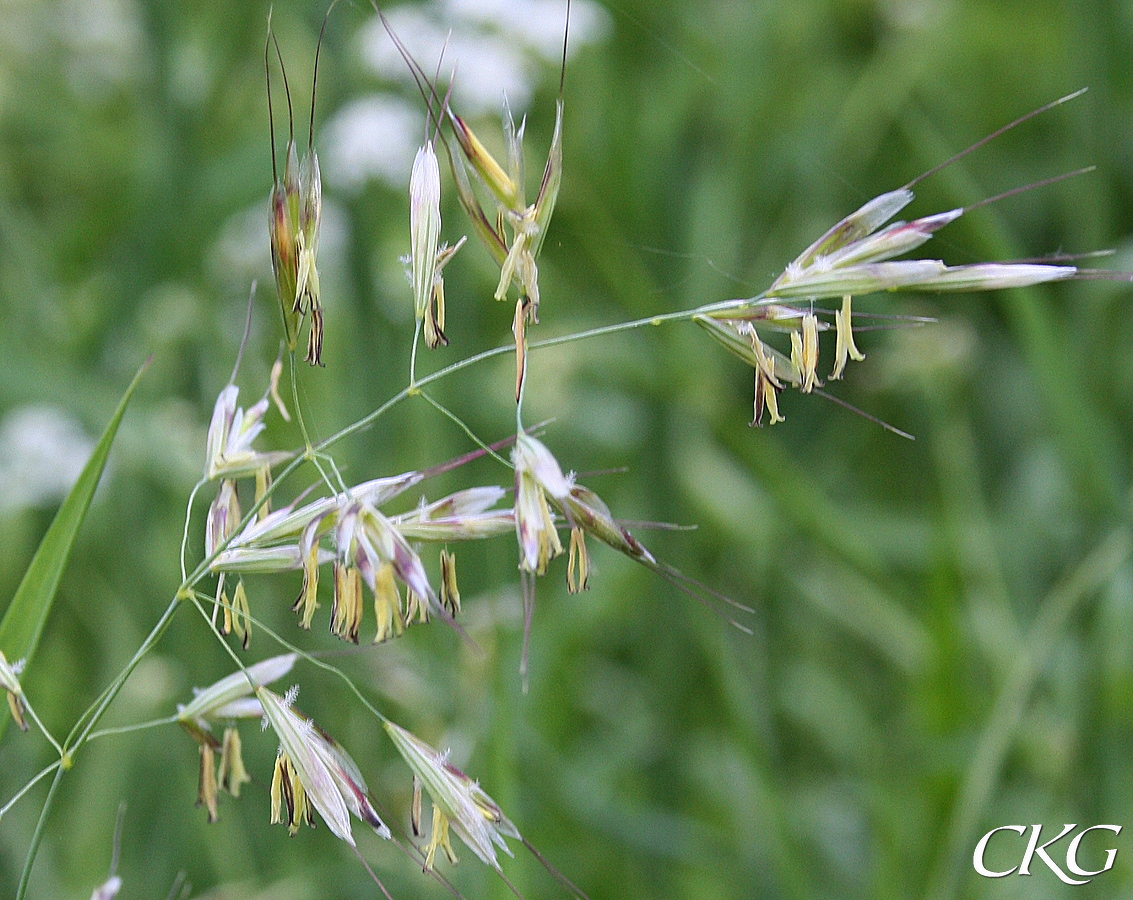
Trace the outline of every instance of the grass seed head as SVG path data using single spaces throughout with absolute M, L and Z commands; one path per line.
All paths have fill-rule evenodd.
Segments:
M 221 390 L 215 403 L 206 438 L 205 476 L 209 481 L 224 478 L 230 479 L 256 475 L 262 469 L 268 469 L 292 457 L 288 452 L 263 452 L 255 449 L 254 442 L 266 428 L 265 417 L 271 402 L 271 395 L 277 392 L 278 374 L 274 368 L 268 389 L 258 402 L 247 409 L 236 406 L 240 388 L 230 383 Z
M 413 164 L 410 181 L 411 280 L 414 297 L 415 316 L 419 322 L 423 320 L 432 297 L 441 223 L 440 202 L 441 188 L 438 162 L 432 142 L 428 141 L 417 153 Z
M 484 147 L 462 118 L 449 112 L 460 154 L 450 153 L 450 161 L 460 200 L 478 235 L 502 268 L 494 296 L 498 301 L 506 299 L 513 284 L 520 295 L 516 315 L 517 323 L 521 312 L 526 322 L 537 322 L 540 298 L 536 260 L 543 244 L 557 200 L 562 178 L 562 121 L 563 105 L 561 99 L 557 102 L 555 126 L 538 194 L 534 203 L 527 205 L 524 199 L 523 182 L 525 168 L 523 146 L 524 124 L 516 128 L 505 102 L 504 119 L 504 137 L 507 148 L 509 174 Z M 473 177 L 483 185 L 494 201 L 495 215 L 489 215 L 480 203 L 471 185 Z M 517 349 L 520 329 L 517 324 Z
M 560 466 L 548 449 L 538 440 L 525 433 L 519 433 L 512 455 L 515 469 L 515 526 L 520 555 L 520 569 L 540 576 L 545 573 L 548 562 L 564 551 L 548 504 L 548 495 L 557 500 L 563 500 L 569 495 L 571 483 L 563 474 Z
M 912 290 L 947 292 L 1006 289 L 1071 278 L 1079 273 L 1074 266 L 1016 263 L 949 266 L 937 259 L 892 260 L 926 243 L 936 231 L 960 217 L 965 210 L 956 209 L 907 222 L 886 223 L 914 198 L 908 187 L 877 196 L 835 225 L 789 264 L 764 294 L 748 299 L 708 305 L 692 317 L 711 337 L 755 369 L 754 425 L 761 425 L 765 410 L 772 424 L 783 421 L 777 407 L 777 396 L 787 382 L 807 394 L 822 386 L 817 374 L 820 332 L 835 329 L 835 359 L 830 379 L 841 380 L 847 362 L 865 359 L 854 339 L 852 320 L 852 296 L 883 291 Z M 792 345 L 788 356 L 763 343 L 760 331 L 787 331 Z M 817 300 L 841 297 L 841 308 L 831 311 L 814 310 Z
M 272 264 L 284 328 L 285 337 L 289 350 L 296 351 L 300 326 L 300 318 L 295 302 L 298 292 L 300 214 L 300 191 L 297 151 L 293 140 L 288 140 L 283 175 L 274 182 L 271 194 L 269 229 Z
M 499 205 L 505 209 L 515 209 L 520 196 L 520 188 L 495 159 L 463 119 L 450 111 L 450 119 L 459 148 L 464 159 L 480 181 L 494 197 Z
M 437 847 L 444 847 L 451 861 L 456 857 L 446 845 L 444 830 L 447 824 L 484 863 L 500 871 L 496 848 L 511 854 L 504 838 L 520 839 L 520 834 L 514 825 L 478 784 L 448 762 L 447 754 L 440 753 L 408 731 L 387 720 L 384 726 L 395 746 L 414 774 L 429 793 L 434 805 L 433 834 L 430 842 L 434 853 Z
M 426 344 L 432 349 L 449 344 L 445 332 L 445 302 L 443 269 L 466 240 L 464 236 L 452 247 L 439 244 L 441 222 L 439 168 L 432 141 L 428 141 L 418 152 L 413 165 L 410 182 L 410 214 L 411 246 L 409 276 L 413 291 L 416 320 L 423 322 Z
M 272 148 L 273 182 L 270 203 L 269 232 L 272 263 L 286 344 L 293 353 L 297 348 L 303 320 L 309 317 L 307 346 L 305 359 L 313 365 L 322 365 L 323 326 L 319 276 L 317 266 L 322 189 L 320 167 L 313 143 L 313 127 L 318 58 L 323 35 L 320 31 L 312 80 L 311 128 L 307 151 L 300 162 L 294 138 L 294 126 L 290 92 L 280 50 L 271 27 L 269 14 L 268 35 L 265 50 L 265 66 Z M 274 124 L 272 113 L 270 69 L 270 49 L 274 44 L 282 71 L 288 106 L 288 138 L 282 177 L 276 167 Z
M 290 833 L 295 834 L 303 822 L 312 823 L 310 807 L 315 809 L 334 835 L 355 847 L 349 819 L 351 813 L 368 824 L 382 837 L 389 838 L 390 832 L 377 814 L 368 797 L 368 789 L 355 763 L 344 750 L 311 722 L 300 717 L 284 699 L 265 688 L 256 688 L 256 694 L 262 703 L 266 717 L 281 743 L 271 790 L 272 823 L 287 822 Z M 282 816 L 286 807 L 287 817 Z

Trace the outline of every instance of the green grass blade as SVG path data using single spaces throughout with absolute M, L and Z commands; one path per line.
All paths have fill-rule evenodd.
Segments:
M 42 634 L 65 566 L 78 531 L 84 519 L 106 463 L 110 449 L 129 401 L 149 361 L 139 369 L 126 391 L 79 478 L 65 499 L 42 540 L 27 570 L 0 623 L 0 648 L 9 660 L 30 660 Z M 0 738 L 6 729 L 10 716 L 6 704 L 0 708 Z

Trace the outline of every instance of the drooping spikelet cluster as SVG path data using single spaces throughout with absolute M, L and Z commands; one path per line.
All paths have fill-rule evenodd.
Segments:
M 460 490 L 430 503 L 423 500 L 408 512 L 386 515 L 380 507 L 424 482 L 426 472 L 417 471 L 366 481 L 332 494 L 270 510 L 264 503 L 258 515 L 242 522 L 235 474 L 256 474 L 257 503 L 271 480 L 271 466 L 290 458 L 290 454 L 257 451 L 251 442 L 263 431 L 268 395 L 248 411 L 236 407 L 237 389 L 229 385 L 219 396 L 209 436 L 210 460 L 206 469 L 221 483 L 206 520 L 206 552 L 213 573 L 239 579 L 235 600 L 217 594 L 225 617 L 222 631 L 234 630 L 247 647 L 250 617 L 243 580 L 244 576 L 301 570 L 302 583 L 294 606 L 301 628 L 310 629 L 317 609 L 321 570 L 330 564 L 333 578 L 330 630 L 339 638 L 358 643 L 364 612 L 364 587 L 373 599 L 377 643 L 402 634 L 407 626 L 435 615 L 450 622 L 460 609 L 454 554 L 446 548 L 449 543 L 484 539 L 515 532 L 520 552 L 519 568 L 526 575 L 544 575 L 549 561 L 564 551 L 558 528 L 570 528 L 569 588 L 574 591 L 588 587 L 589 561 L 584 538 L 587 533 L 650 568 L 660 568 L 656 560 L 613 516 L 598 496 L 566 474 L 544 444 L 525 432 L 517 436 L 513 451 L 515 506 L 498 507 L 508 492 L 503 486 L 487 485 Z M 417 547 L 423 544 L 441 544 L 439 588 L 431 581 Z
M 317 608 L 321 568 L 329 562 L 333 569 L 333 595 L 330 630 L 340 638 L 358 643 L 363 613 L 363 585 L 373 597 L 377 627 L 374 640 L 379 642 L 401 634 L 409 624 L 436 615 L 450 622 L 459 609 L 459 592 L 456 585 L 454 555 L 445 549 L 441 555 L 441 588 L 437 589 L 430 580 L 414 543 L 441 543 L 487 538 L 513 530 L 513 510 L 493 508 L 505 493 L 501 488 L 490 486 L 462 490 L 429 504 L 424 502 L 409 512 L 386 516 L 379 507 L 420 483 L 426 475 L 416 471 L 360 483 L 339 493 L 303 503 L 294 503 L 251 521 L 232 535 L 210 563 L 213 572 L 240 575 L 302 570 L 302 586 L 293 608 L 299 614 L 301 627 L 310 628 Z
M 297 659 L 296 653 L 270 658 L 238 671 L 197 692 L 190 703 L 178 706 L 177 721 L 197 741 L 200 750 L 199 805 L 205 807 L 210 822 L 217 821 L 219 789 L 238 799 L 241 785 L 251 780 L 244 766 L 240 738 L 235 722 L 258 718 L 279 740 L 270 789 L 270 822 L 284 824 L 294 836 L 304 824 L 314 827 L 316 811 L 333 835 L 355 847 L 351 816 L 367 824 L 380 838 L 391 839 L 391 832 L 376 809 L 369 788 L 356 762 L 340 744 L 295 709 L 296 687 L 280 696 L 265 686 L 289 674 Z M 385 730 L 414 775 L 413 833 L 421 833 L 419 813 L 421 785 L 429 792 L 433 805 L 431 837 L 423 853 L 424 869 L 432 870 L 437 849 L 441 849 L 453 865 L 458 861 L 449 837 L 450 829 L 485 863 L 500 870 L 496 848 L 512 854 L 503 838 L 522 839 L 515 826 L 481 787 L 449 762 L 447 754 L 438 753 L 410 732 L 385 719 Z M 225 722 L 223 738 L 216 738 L 212 728 Z M 215 758 L 218 751 L 222 755 L 218 766 Z
M 235 724 L 239 720 L 261 718 L 264 708 L 251 694 L 262 685 L 272 683 L 290 672 L 296 660 L 294 653 L 268 659 L 227 676 L 205 689 L 197 690 L 191 703 L 177 706 L 177 722 L 198 742 L 200 757 L 198 806 L 205 806 L 210 823 L 218 819 L 218 787 L 238 799 L 242 784 L 250 780 L 243 763 L 241 739 Z M 212 729 L 221 723 L 225 725 L 222 738 L 217 738 Z M 218 750 L 221 755 L 219 767 L 215 764 Z
M 754 424 L 761 424 L 765 410 L 771 424 L 784 421 L 778 410 L 777 395 L 788 383 L 806 394 L 823 385 L 818 375 L 819 333 L 833 328 L 836 333 L 835 361 L 829 378 L 840 379 L 848 360 L 864 360 L 854 341 L 851 308 L 852 296 L 888 291 L 912 290 L 931 292 L 992 291 L 1072 278 L 1079 272 L 1074 266 L 1039 264 L 983 264 L 950 266 L 933 259 L 894 260 L 924 244 L 939 229 L 963 215 L 962 208 L 906 222 L 887 223 L 913 200 L 913 192 L 906 187 L 878 196 L 836 224 L 795 259 L 761 296 L 711 305 L 698 309 L 692 318 L 720 343 L 755 369 Z M 790 355 L 765 344 L 763 335 L 776 331 L 790 333 Z M 822 312 L 814 304 L 841 297 L 841 308 Z
M 395 746 L 414 774 L 414 810 L 419 810 L 421 784 L 428 790 L 433 806 L 431 830 L 424 863 L 427 870 L 432 868 L 437 849 L 442 849 L 452 864 L 457 860 L 448 836 L 450 827 L 480 860 L 496 869 L 500 869 L 496 848 L 513 855 L 503 838 L 521 839 L 517 828 L 503 813 L 498 805 L 478 784 L 450 763 L 447 753 L 440 753 L 408 731 L 387 720 L 384 727 Z M 414 831 L 420 833 L 419 814 L 415 814 Z
M 198 692 L 191 703 L 179 706 L 177 720 L 199 744 L 201 761 L 198 804 L 206 808 L 210 823 L 218 818 L 218 787 L 238 799 L 241 785 L 251 780 L 242 760 L 242 745 L 235 721 L 258 718 L 275 732 L 280 742 L 270 789 L 271 823 L 283 822 L 294 835 L 302 824 L 314 825 L 312 810 L 317 811 L 334 835 L 354 847 L 350 814 L 369 825 L 380 836 L 388 839 L 391 834 L 372 804 L 367 785 L 354 761 L 344 749 L 309 720 L 294 711 L 295 690 L 281 698 L 265 686 L 289 674 L 297 658 L 294 653 L 267 659 L 234 673 Z M 213 725 L 226 722 L 222 740 L 213 736 Z M 222 754 L 217 768 L 214 763 L 216 750 Z

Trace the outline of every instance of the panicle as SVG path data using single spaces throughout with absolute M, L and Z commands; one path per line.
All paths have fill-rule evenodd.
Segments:
M 559 520 L 552 513 L 552 508 L 570 529 L 570 550 L 567 569 L 567 589 L 573 593 L 588 588 L 591 561 L 584 541 L 587 536 L 593 537 L 674 584 L 694 599 L 712 608 L 740 630 L 750 633 L 750 629 L 732 617 L 724 606 L 750 615 L 751 609 L 687 577 L 677 569 L 658 559 L 618 520 L 595 492 L 576 482 L 574 474 L 564 475 L 558 463 L 548 449 L 536 439 L 522 433 L 518 437 L 513 455 L 517 476 L 516 508 L 515 513 L 524 604 L 524 636 L 520 672 L 526 678 L 529 639 L 534 601 L 534 576 L 542 574 L 553 547 L 562 552 L 556 529 Z M 521 496 L 521 489 L 528 492 L 527 500 Z M 531 509 L 525 512 L 522 507 L 529 502 Z
M 273 186 L 271 201 L 270 236 L 272 262 L 288 350 L 296 351 L 303 319 L 309 315 L 308 342 L 305 360 L 314 365 L 322 365 L 322 312 L 317 258 L 321 212 L 321 174 L 315 149 L 311 147 L 299 163 L 294 141 L 289 139 L 283 176 Z
M 576 482 L 573 473 L 564 475 L 558 462 L 544 443 L 522 432 L 517 438 L 513 454 L 516 473 L 516 496 L 515 519 L 521 570 L 538 575 L 544 574 L 548 561 L 563 552 L 551 506 L 571 528 L 568 586 L 573 593 L 586 587 L 589 577 L 589 559 L 583 536 L 588 534 L 636 561 L 653 568 L 660 566 L 651 553 L 622 525 L 615 519 L 607 506 L 596 493 Z

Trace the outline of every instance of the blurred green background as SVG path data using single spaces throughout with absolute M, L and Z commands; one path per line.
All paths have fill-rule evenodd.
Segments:
M 989 828 L 1016 823 L 1123 824 L 1084 842 L 1082 864 L 1097 869 L 1112 845 L 1117 863 L 1078 895 L 1124 898 L 1133 888 L 1133 576 L 1127 550 L 1133 453 L 1133 315 L 1128 285 L 1083 282 L 989 295 L 860 298 L 856 310 L 938 316 L 932 327 L 860 335 L 867 356 L 833 392 L 917 436 L 910 443 L 818 397 L 783 394 L 784 425 L 750 430 L 752 373 L 689 324 L 650 328 L 532 354 L 527 421 L 549 420 L 545 442 L 625 519 L 698 525 L 696 531 L 637 531 L 656 554 L 755 610 L 750 638 L 615 552 L 595 548 L 591 591 L 569 597 L 560 560 L 538 585 L 529 694 L 519 691 L 520 605 L 512 541 L 459 549 L 466 626 L 484 652 L 475 654 L 445 627 L 419 628 L 399 641 L 335 659 L 393 719 L 442 746 L 496 798 L 529 839 L 592 898 L 1060 898 L 1069 890 L 1036 860 L 1031 878 L 979 879 L 971 869 L 972 847 Z M 620 1 L 576 8 L 577 42 L 566 75 L 563 189 L 541 261 L 541 338 L 757 292 L 825 228 L 872 196 L 900 185 L 1016 116 L 1084 85 L 1086 96 L 1028 123 L 920 185 L 911 216 L 930 214 L 1091 164 L 1096 172 L 972 212 L 925 247 L 952 263 L 1116 249 L 1100 266 L 1133 268 L 1133 3 L 963 0 Z M 43 718 L 62 734 L 127 661 L 173 595 L 185 501 L 201 470 L 208 416 L 236 358 L 250 281 L 260 279 L 250 346 L 238 382 L 248 403 L 261 393 L 280 338 L 265 232 L 271 172 L 263 61 L 267 4 L 136 0 L 5 0 L 0 6 L 0 527 L 0 598 L 11 597 L 87 435 L 98 435 L 139 362 L 155 354 L 82 533 L 26 687 Z M 209 827 L 195 805 L 197 752 L 188 736 L 167 728 L 96 741 L 79 756 L 52 812 L 28 896 L 85 898 L 107 875 L 116 807 L 127 804 L 119 867 L 123 898 L 164 897 L 184 871 L 196 897 L 289 899 L 378 896 L 356 859 L 322 827 L 294 838 L 267 823 L 272 737 L 244 729 L 254 784 Z M 413 317 L 398 257 L 408 251 L 406 176 L 424 118 L 361 1 L 334 11 L 322 50 L 315 133 L 324 175 L 325 369 L 301 373 L 312 429 L 324 437 L 374 408 L 406 383 Z M 498 149 L 497 76 L 528 115 L 529 176 L 536 179 L 553 122 L 562 4 L 463 2 L 391 9 L 408 43 L 451 28 L 460 102 Z M 121 694 L 105 725 L 163 717 L 232 665 L 187 609 Z M 393 821 L 406 826 L 410 776 L 373 720 L 333 679 L 300 665 L 301 706 L 352 752 Z M 418 400 L 335 449 L 351 481 L 432 465 L 471 448 L 456 426 Z M 470 244 L 446 270 L 451 346 L 420 361 L 424 372 L 509 340 L 511 307 L 491 301 L 496 278 L 486 252 Z M 511 360 L 498 358 L 437 386 L 433 393 L 489 441 L 512 429 Z M 273 20 L 288 69 L 300 141 L 306 138 L 311 66 L 325 2 L 276 0 Z M 342 650 L 325 631 L 326 606 L 309 636 L 294 628 L 297 575 L 249 582 L 253 612 L 311 650 Z M 46 787 L 38 786 L 0 823 L 0 895 L 12 896 Z M 399 852 L 366 834 L 359 845 L 396 898 L 448 896 Z M 0 803 L 53 758 L 43 739 L 9 730 L 0 746 Z M 527 898 L 566 896 L 523 850 L 504 869 Z M 462 865 L 446 872 L 470 899 L 511 894 L 460 847 Z M 481 460 L 426 487 L 429 497 L 475 483 L 509 483 L 504 468 Z M 1024 841 L 1007 832 L 992 844 L 992 868 L 1017 865 Z M 449 189 L 443 237 L 452 242 L 468 229 Z M 295 447 L 297 432 L 274 419 L 265 446 Z M 190 554 L 199 554 L 205 495 L 195 510 Z M 282 141 L 286 118 L 276 69 L 276 127 Z M 248 661 L 277 652 L 259 632 Z

